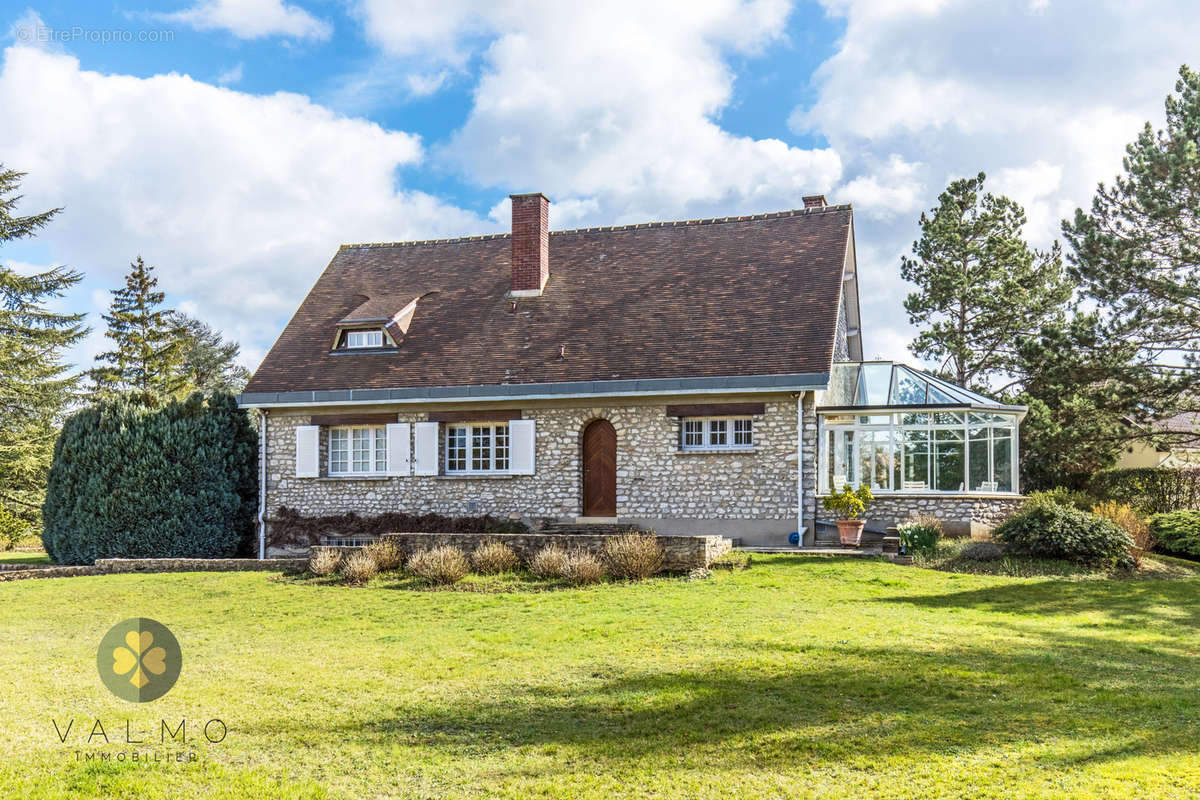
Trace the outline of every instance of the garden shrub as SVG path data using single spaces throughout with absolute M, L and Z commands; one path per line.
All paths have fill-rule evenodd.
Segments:
M 1054 505 L 1076 509 L 1082 511 L 1089 511 L 1096 503 L 1096 498 L 1086 492 L 1074 490 L 1063 487 L 1058 487 L 1053 489 L 1032 492 L 1027 497 L 1023 505 L 1026 510 L 1041 505 Z
M 342 566 L 342 555 L 336 549 L 322 548 L 313 551 L 310 555 L 308 565 L 308 570 L 312 575 L 325 576 L 335 573 Z
M 258 502 L 258 435 L 231 395 L 216 393 L 206 398 L 198 393 L 183 401 L 152 409 L 122 398 L 80 410 L 67 420 L 55 444 L 43 512 L 43 544 L 55 563 L 88 564 L 98 558 L 209 557 L 253 556 L 258 551 L 254 525 Z
M 25 536 L 30 529 L 30 523 L 18 517 L 10 511 L 2 504 L 0 504 L 0 549 L 10 550 Z
M 1112 521 L 1074 508 L 1052 504 L 1036 504 L 1012 516 L 995 530 L 994 535 L 1009 553 L 1036 557 L 1065 559 L 1083 564 L 1098 565 L 1108 562 L 1128 561 L 1128 552 L 1133 543 L 1129 535 Z
M 518 520 L 496 518 L 489 515 L 473 517 L 450 517 L 438 514 L 413 515 L 401 512 L 389 512 L 372 516 L 361 516 L 352 512 L 343 514 L 319 516 L 305 516 L 293 509 L 281 505 L 269 522 L 268 544 L 272 546 L 308 546 L 319 543 L 324 536 L 354 537 L 359 536 L 379 536 L 386 533 L 412 532 L 419 533 L 529 533 L 528 527 Z
M 631 531 L 610 538 L 605 541 L 603 549 L 603 556 L 611 574 L 618 579 L 646 579 L 662 570 L 665 558 L 665 552 L 654 534 Z
M 469 573 L 469 561 L 462 551 L 455 546 L 441 545 L 430 549 L 418 551 L 411 556 L 407 564 L 407 571 L 435 585 L 449 585 L 461 580 Z
M 1090 489 L 1098 498 L 1128 504 L 1147 514 L 1167 513 L 1175 511 L 1200 509 L 1200 467 L 1173 468 L 1156 467 L 1106 470 L 1096 474 L 1091 480 Z
M 1135 566 L 1141 567 L 1143 555 L 1154 547 L 1154 538 L 1150 531 L 1148 522 L 1128 504 L 1120 504 L 1113 501 L 1106 501 L 1096 505 L 1092 510 L 1093 514 L 1109 519 L 1128 533 L 1133 543 L 1130 549 L 1129 554 Z
M 554 544 L 545 546 L 530 559 L 529 566 L 530 572 L 540 578 L 562 578 L 567 577 L 570 556 L 561 545 Z
M 943 533 L 941 523 L 937 518 L 926 515 L 920 515 L 915 518 L 900 524 L 898 528 L 901 543 L 908 553 L 930 553 L 934 551 Z
M 998 560 L 1004 556 L 1004 550 L 994 542 L 986 541 L 971 541 L 964 545 L 958 553 L 958 558 L 966 561 L 985 562 Z
M 394 539 L 384 538 L 366 545 L 363 549 L 375 562 L 379 571 L 392 571 L 400 569 L 404 560 L 403 548 Z
M 1162 549 L 1172 553 L 1194 557 L 1200 557 L 1200 511 L 1177 511 L 1154 515 L 1149 522 L 1150 531 Z
M 604 564 L 599 557 L 585 550 L 576 550 L 568 555 L 566 564 L 565 577 L 572 583 L 577 585 L 592 584 L 602 581 L 605 577 L 606 573 Z
M 352 585 L 359 586 L 367 584 L 379 571 L 376 562 L 372 556 L 364 550 L 355 550 L 345 557 L 341 566 L 341 573 L 346 582 Z
M 471 562 L 476 572 L 486 575 L 503 573 L 511 571 L 519 565 L 519 558 L 513 550 L 506 544 L 493 540 L 480 543 L 471 555 Z

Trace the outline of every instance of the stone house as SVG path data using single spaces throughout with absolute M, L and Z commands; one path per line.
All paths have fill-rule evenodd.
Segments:
M 260 410 L 263 467 L 261 525 L 282 505 L 304 514 L 405 512 L 521 517 L 537 527 L 548 521 L 626 523 L 665 533 L 720 534 L 759 544 L 815 543 L 824 529 L 818 494 L 846 483 L 870 482 L 880 497 L 872 522 L 883 524 L 920 509 L 940 512 L 967 527 L 991 524 L 1017 498 L 1015 432 L 1022 409 L 1002 406 L 899 365 L 863 361 L 852 208 L 806 196 L 803 209 L 738 217 L 551 231 L 545 195 L 512 195 L 512 233 L 429 241 L 342 245 L 240 396 L 241 406 Z

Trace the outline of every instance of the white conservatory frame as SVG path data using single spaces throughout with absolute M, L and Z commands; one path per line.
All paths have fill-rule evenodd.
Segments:
M 860 473 L 869 470 L 868 484 L 876 495 L 1013 496 L 1019 494 L 1019 425 L 1026 407 L 1004 404 L 904 365 L 881 361 L 836 364 L 824 403 L 818 409 L 818 491 L 822 494 L 864 481 Z M 913 480 L 909 460 L 915 452 L 925 463 L 925 480 Z M 937 472 L 943 465 L 957 461 L 962 464 L 948 481 Z M 985 467 L 986 481 L 971 471 Z M 878 476 L 881 465 L 887 475 Z M 980 460 L 980 448 L 987 456 Z

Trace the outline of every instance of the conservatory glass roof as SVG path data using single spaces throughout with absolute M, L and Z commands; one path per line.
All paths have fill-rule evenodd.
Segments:
M 987 408 L 1022 413 L 1027 409 L 1023 406 L 1005 404 L 953 384 L 928 373 L 900 364 L 888 361 L 846 362 L 834 364 L 831 372 L 830 383 L 822 408 L 856 409 L 863 408 L 918 406 Z

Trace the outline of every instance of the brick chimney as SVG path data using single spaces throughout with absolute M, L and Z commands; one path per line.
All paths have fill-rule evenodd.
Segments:
M 549 199 L 540 193 L 510 195 L 512 212 L 511 297 L 539 297 L 549 277 L 549 242 L 548 215 Z
M 825 208 L 827 203 L 824 195 L 803 196 L 804 209 L 816 208 Z

